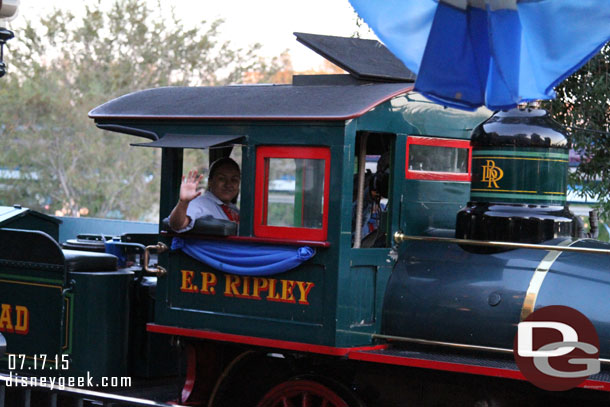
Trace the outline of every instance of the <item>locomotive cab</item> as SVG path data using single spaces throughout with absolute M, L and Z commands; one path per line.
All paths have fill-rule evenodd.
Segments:
M 193 369 L 200 378 L 212 374 L 195 361 L 212 360 L 247 345 L 274 349 L 285 355 L 306 350 L 318 355 L 342 356 L 354 351 L 384 348 L 374 336 L 381 334 L 384 298 L 391 273 L 403 248 L 394 244 L 393 235 L 397 231 L 438 236 L 454 232 L 455 214 L 468 200 L 471 173 L 469 136 L 473 128 L 492 114 L 486 108 L 470 113 L 438 106 L 412 91 L 413 75 L 402 66 L 397 72 L 395 58 L 376 42 L 298 34 L 296 38 L 350 72 L 345 75 L 296 76 L 291 85 L 172 88 L 153 89 L 130 94 L 104 104 L 89 113 L 99 128 L 148 138 L 151 142 L 139 145 L 162 149 L 161 219 L 167 217 L 178 200 L 181 176 L 194 167 L 231 155 L 241 167 L 241 185 L 238 200 L 240 219 L 234 230 L 210 233 L 209 227 L 180 234 L 168 229 L 160 230 L 160 241 L 172 249 L 158 255 L 163 272 L 159 273 L 154 322 L 148 325 L 148 331 L 184 338 L 189 344 Z M 368 66 L 354 56 L 386 51 Z M 265 263 L 260 258 L 282 258 L 283 267 Z M 211 397 L 211 390 L 204 385 L 200 390 L 205 396 L 190 394 L 185 398 Z
M 167 229 L 160 234 L 165 245 L 176 249 L 160 255 L 160 264 L 169 272 L 158 279 L 158 291 L 164 299 L 156 302 L 155 323 L 148 326 L 150 331 L 178 335 L 196 334 L 198 338 L 230 338 L 246 343 L 262 337 L 289 343 L 329 347 L 340 353 L 353 346 L 374 346 L 373 334 L 380 332 L 382 302 L 387 282 L 397 255 L 391 238 L 398 229 L 420 233 L 430 230 L 455 229 L 453 214 L 462 206 L 468 191 L 470 149 L 468 139 L 471 130 L 489 115 L 489 111 L 462 112 L 437 106 L 412 92 L 412 75 L 404 67 L 388 81 L 385 75 L 393 62 L 363 67 L 338 50 L 355 44 L 377 52 L 378 45 L 338 38 L 297 34 L 297 38 L 347 69 L 349 75 L 296 76 L 292 85 L 250 86 L 152 89 L 127 95 L 96 108 L 90 114 L 99 128 L 148 137 L 152 141 L 146 146 L 162 148 L 161 218 L 167 217 L 177 200 L 182 175 L 205 159 L 191 159 L 189 149 L 209 148 L 208 163 L 219 157 L 232 155 L 241 166 L 240 223 L 235 236 L 220 236 L 198 231 L 179 234 Z M 305 250 L 313 255 L 286 270 L 258 263 L 248 253 L 258 250 L 276 254 L 292 252 L 298 258 Z M 178 103 L 177 96 L 189 98 L 189 105 Z

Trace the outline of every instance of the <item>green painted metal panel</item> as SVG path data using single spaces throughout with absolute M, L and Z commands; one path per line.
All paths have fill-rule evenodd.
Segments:
M 390 208 L 391 213 L 389 235 L 393 236 L 394 232 L 400 230 L 405 230 L 402 221 L 402 209 L 405 203 L 403 197 L 404 189 L 404 170 L 406 163 L 406 158 L 405 156 L 407 136 L 403 134 L 398 134 L 396 140 L 394 151 L 394 165 L 390 168 L 394 169 L 392 173 L 393 179 L 391 184 L 391 196 L 393 196 L 392 204 Z
M 333 301 L 336 285 L 337 274 L 328 270 L 335 270 L 338 256 L 340 220 L 330 216 L 328 240 L 331 248 L 318 248 L 316 256 L 298 268 L 276 276 L 252 278 L 238 277 L 214 270 L 179 252 L 160 255 L 160 262 L 169 269 L 168 275 L 159 279 L 158 292 L 165 300 L 157 302 L 155 321 L 160 324 L 213 330 L 242 335 L 259 336 L 318 344 L 333 344 L 335 315 Z M 241 218 L 239 235 L 252 236 L 256 147 L 260 145 L 307 145 L 328 146 L 331 151 L 330 213 L 339 213 L 342 202 L 342 195 L 331 192 L 341 190 L 342 184 L 335 174 L 343 168 L 343 125 L 335 123 L 309 123 L 306 127 L 299 123 L 266 124 L 255 122 L 249 123 L 231 124 L 231 134 L 247 134 L 248 145 L 242 149 L 242 186 L 240 198 L 240 208 Z M 199 126 L 197 134 L 218 134 L 222 124 L 213 123 Z M 168 172 L 178 173 L 182 170 L 175 162 L 168 166 Z M 171 209 L 173 205 L 170 199 L 164 207 Z M 185 282 L 192 271 L 192 283 Z M 166 177 L 164 182 L 169 182 L 175 177 Z
M 327 248 L 318 248 L 316 256 L 297 269 L 273 277 L 239 278 L 211 269 L 179 252 L 160 254 L 159 260 L 169 273 L 158 280 L 155 322 L 164 325 L 215 330 L 228 333 L 335 346 L 356 346 L 372 344 L 371 334 L 379 332 L 381 322 L 380 313 L 384 292 L 395 258 L 391 248 L 369 249 L 351 249 L 353 180 L 357 132 L 381 133 L 392 140 L 390 185 L 386 229 L 389 237 L 398 229 L 410 233 L 423 233 L 429 228 L 454 228 L 455 214 L 468 201 L 469 183 L 404 180 L 406 140 L 409 134 L 467 139 L 472 129 L 491 114 L 487 110 L 470 113 L 442 108 L 413 93 L 381 104 L 357 119 L 345 121 L 222 121 L 162 121 L 142 123 L 127 120 L 123 124 L 154 131 L 159 134 L 243 135 L 239 236 L 253 236 L 253 221 L 256 149 L 264 145 L 327 146 L 331 150 L 330 189 Z M 182 152 L 165 150 L 163 154 L 163 172 L 161 196 L 161 218 L 167 217 L 177 200 L 182 167 Z M 301 287 L 307 287 L 307 283 L 312 283 L 305 305 L 299 302 L 302 297 Z M 171 244 L 170 238 L 162 237 L 167 244 Z
M 372 265 L 362 265 L 360 266 L 352 266 L 348 274 L 348 277 L 339 282 L 343 289 L 349 293 L 348 301 L 341 302 L 339 305 L 339 313 L 344 313 L 345 321 L 340 325 L 344 325 L 348 328 L 374 325 L 375 318 L 376 270 L 376 266 Z
M 319 249 L 315 257 L 297 268 L 279 275 L 253 277 L 237 276 L 215 270 L 189 257 L 181 252 L 172 252 L 169 257 L 170 271 L 167 276 L 160 279 L 167 287 L 167 295 L 164 306 L 157 309 L 156 322 L 161 324 L 202 329 L 213 329 L 222 332 L 243 335 L 268 337 L 278 339 L 323 344 L 329 343 L 323 326 L 328 316 L 324 313 L 327 308 L 326 299 L 329 293 L 326 281 L 330 276 L 326 270 L 327 249 Z
M 256 155 L 255 157 L 256 147 L 252 145 L 242 146 L 242 166 L 240 200 L 240 217 L 239 234 L 243 236 L 253 236 L 254 202 L 254 189 L 256 173 Z M 245 186 L 252 186 L 249 188 L 243 186 Z
M 361 346 L 373 344 L 371 335 L 380 332 L 381 322 L 381 308 L 386 285 L 394 263 L 390 248 L 361 248 L 347 250 L 349 260 L 340 270 L 340 278 L 337 293 L 338 302 L 336 342 L 337 346 Z
M 182 149 L 164 148 L 162 154 L 160 204 L 160 224 L 164 218 L 168 217 L 171 211 L 178 201 L 182 175 L 183 151 Z
M 566 183 L 569 157 L 564 149 L 547 149 L 498 147 L 498 148 L 473 149 L 472 164 L 473 171 L 471 191 L 471 200 L 482 202 L 532 203 L 536 204 L 563 205 L 566 199 Z
M 0 318 L 0 331 L 7 340 L 7 353 L 26 355 L 26 361 L 33 363 L 33 354 L 43 354 L 50 358 L 62 353 L 62 349 L 67 349 L 69 345 L 68 338 L 62 331 L 62 327 L 71 328 L 64 323 L 69 317 L 68 310 L 71 302 L 63 297 L 63 280 L 41 279 L 29 277 L 19 278 L 20 270 L 3 267 L 3 272 L 0 276 L 0 297 L 1 301 Z
M 80 273 L 69 273 L 72 284 L 71 292 L 73 296 L 73 339 L 70 366 L 70 374 L 78 376 L 85 376 L 89 374 L 95 379 L 100 380 L 102 376 L 126 376 L 128 372 L 128 346 L 130 303 L 130 290 L 133 279 L 134 273 L 127 270 L 112 272 Z
M 454 229 L 457 211 L 465 205 L 470 196 L 470 182 L 453 182 L 418 180 L 405 180 L 405 162 L 406 140 L 409 135 L 464 139 L 469 139 L 472 129 L 491 116 L 492 112 L 486 109 L 480 109 L 474 112 L 467 112 L 456 109 L 446 108 L 433 103 L 414 92 L 406 95 L 397 97 L 381 105 L 354 121 L 354 132 L 363 130 L 393 132 L 397 134 L 392 171 L 392 186 L 390 203 L 388 209 L 392 233 L 397 230 L 412 234 L 424 234 L 428 228 Z
M 16 370 L 24 374 L 44 374 L 53 376 L 59 373 L 51 360 L 61 360 L 61 354 L 71 352 L 73 322 L 71 310 L 74 301 L 64 290 L 65 271 L 63 265 L 20 261 L 0 260 L 0 331 L 7 340 L 7 353 L 15 355 L 17 366 Z M 2 367 L 7 368 L 8 357 L 2 358 Z M 49 361 L 43 370 L 42 361 L 43 357 Z
M 292 225 L 301 225 L 301 221 L 304 208 L 303 205 L 303 187 L 304 189 L 303 180 L 303 169 L 301 165 L 297 165 L 295 180 L 294 202 L 293 217 Z
M 455 229 L 456 217 L 458 211 L 467 204 L 470 193 L 470 182 L 453 182 L 418 180 L 403 180 L 404 197 L 401 210 L 401 230 L 408 234 L 423 235 L 429 228 L 444 229 Z
M 457 109 L 443 107 L 428 100 L 416 92 L 411 92 L 406 95 L 400 96 L 376 107 L 356 120 L 358 130 L 363 130 L 420 135 L 465 139 L 469 139 L 471 131 L 479 124 L 491 116 L 493 112 L 485 108 L 481 108 L 473 112 L 469 112 Z
M 342 162 L 341 171 L 336 175 L 340 182 L 340 186 L 338 190 L 330 190 L 341 198 L 340 211 L 336 217 L 340 220 L 341 230 L 339 249 L 340 256 L 339 265 L 347 256 L 342 255 L 343 251 L 351 249 L 352 225 L 353 196 L 354 184 L 354 177 L 356 162 L 356 139 L 357 121 L 351 121 L 346 124 L 344 131 L 342 151 L 337 151 L 337 155 L 341 156 Z
M 324 288 L 323 266 L 310 262 L 280 275 L 255 277 L 247 276 L 238 276 L 218 271 L 180 252 L 174 252 L 170 261 L 180 271 L 168 276 L 170 287 L 168 300 L 172 308 L 190 310 L 197 312 L 202 310 L 213 313 L 233 315 L 251 316 L 257 318 L 283 319 L 306 323 L 320 323 L 322 316 L 322 300 Z

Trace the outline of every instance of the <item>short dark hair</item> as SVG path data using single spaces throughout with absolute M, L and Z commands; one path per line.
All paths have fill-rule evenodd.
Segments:
M 240 172 L 240 168 L 236 161 L 235 161 L 229 157 L 225 157 L 217 160 L 212 163 L 210 167 L 208 175 L 208 179 L 213 179 L 214 175 L 218 170 L 220 168 L 225 165 L 230 166 L 236 169 L 239 174 Z

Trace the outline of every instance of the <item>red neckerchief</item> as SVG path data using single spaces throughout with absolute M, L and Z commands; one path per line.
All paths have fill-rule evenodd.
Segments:
M 239 213 L 228 205 L 224 203 L 220 205 L 223 211 L 226 215 L 229 220 L 234 222 L 239 223 Z

